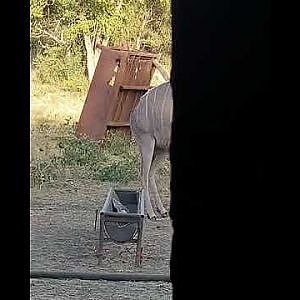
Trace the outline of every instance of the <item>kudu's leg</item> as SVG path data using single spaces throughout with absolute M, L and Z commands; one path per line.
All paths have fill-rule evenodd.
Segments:
M 154 138 L 149 135 L 141 135 L 138 140 L 138 144 L 140 149 L 142 160 L 141 158 L 142 168 L 142 183 L 145 190 L 145 204 L 147 213 L 150 219 L 155 219 L 156 217 L 151 201 L 149 190 L 149 175 L 153 158 L 155 143 L 155 142 Z
M 154 202 L 158 210 L 162 217 L 166 217 L 168 214 L 167 210 L 164 207 L 161 201 L 158 191 L 155 179 L 155 173 L 160 162 L 163 160 L 164 156 L 163 154 L 155 152 L 154 155 L 149 174 L 149 183 L 150 197 L 154 199 L 153 203 Z

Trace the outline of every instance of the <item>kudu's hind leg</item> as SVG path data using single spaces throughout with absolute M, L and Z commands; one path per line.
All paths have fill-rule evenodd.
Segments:
M 159 153 L 154 153 L 154 155 L 149 174 L 149 183 L 150 197 L 154 199 L 153 203 L 154 202 L 158 210 L 162 217 L 166 217 L 168 214 L 167 210 L 164 207 L 161 201 L 158 191 L 155 179 L 155 173 L 159 164 L 162 160 L 164 157 L 164 155 Z
M 145 204 L 147 213 L 150 219 L 155 219 L 156 217 L 151 201 L 149 190 L 149 175 L 153 158 L 154 153 L 155 141 L 151 136 L 147 135 L 142 135 L 144 136 L 140 136 L 138 140 L 138 144 L 140 149 L 141 155 L 142 183 L 145 190 Z

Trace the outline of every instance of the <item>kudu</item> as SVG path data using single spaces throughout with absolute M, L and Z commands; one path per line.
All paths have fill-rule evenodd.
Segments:
M 168 213 L 162 204 L 155 181 L 155 172 L 159 163 L 165 156 L 169 154 L 169 150 L 171 134 L 171 129 L 173 109 L 173 104 L 172 91 L 170 83 L 169 81 L 149 90 L 141 97 L 139 102 L 131 114 L 130 119 L 130 125 L 132 134 L 135 139 L 140 151 L 141 157 L 141 170 L 142 184 L 145 191 L 145 203 L 147 213 L 150 219 L 156 219 L 156 214 L 154 210 L 156 207 L 158 211 L 164 218 Z

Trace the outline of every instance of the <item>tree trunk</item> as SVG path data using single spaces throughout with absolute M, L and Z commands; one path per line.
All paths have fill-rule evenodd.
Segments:
M 136 50 L 140 50 L 141 44 L 141 40 L 143 33 L 144 30 L 148 19 L 147 15 L 145 15 L 143 22 L 140 28 L 136 42 Z
M 87 56 L 87 67 L 88 79 L 90 82 L 92 81 L 96 65 L 94 54 L 93 46 L 92 44 L 90 35 L 84 35 L 84 40 Z
M 84 40 L 87 56 L 87 66 L 88 80 L 91 82 L 93 78 L 94 72 L 99 59 L 101 53 L 101 49 L 98 48 L 97 45 L 99 42 L 99 36 L 97 33 L 98 30 L 96 28 L 95 37 L 95 38 L 93 42 L 92 41 L 91 35 L 88 35 L 84 34 Z M 123 0 L 119 0 L 118 4 L 115 11 L 115 14 L 119 14 L 123 4 Z M 102 44 L 103 46 L 107 46 L 109 42 L 111 36 L 107 36 L 103 39 Z
M 100 39 L 99 35 L 96 35 L 94 45 L 94 60 L 95 68 L 97 64 L 101 53 L 101 49 L 97 47 L 97 43 L 98 44 L 100 43 Z
M 120 12 L 123 4 L 123 0 L 119 0 L 118 4 L 114 12 L 114 15 L 118 15 Z M 104 46 L 108 46 L 109 40 L 110 40 L 110 36 L 105 36 L 103 40 L 102 41 L 102 45 Z M 101 50 L 100 51 L 101 53 Z

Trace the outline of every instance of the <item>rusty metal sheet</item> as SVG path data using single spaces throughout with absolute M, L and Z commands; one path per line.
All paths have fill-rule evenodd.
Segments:
M 110 122 L 111 124 L 115 124 L 116 126 L 121 123 L 129 125 L 129 120 L 130 114 L 133 109 L 136 105 L 141 96 L 150 88 L 150 83 L 152 78 L 154 66 L 152 57 L 141 56 L 134 54 L 130 53 L 127 58 L 126 67 L 126 76 L 123 77 L 122 83 L 120 87 L 118 95 L 117 100 L 112 110 Z
M 86 99 L 76 130 L 76 137 L 83 139 L 88 139 L 98 141 L 103 139 L 108 126 L 120 127 L 129 126 L 129 117 L 132 110 L 138 102 L 139 98 L 150 88 L 150 84 L 155 68 L 153 61 L 157 56 L 155 54 L 104 47 L 101 47 L 102 51 L 91 83 L 88 91 Z
M 76 136 L 85 139 L 91 139 L 97 141 L 103 139 L 106 129 L 107 120 L 110 109 L 110 101 L 111 99 L 117 91 L 117 85 L 110 85 L 111 80 L 115 74 L 114 70 L 121 60 L 121 53 L 114 51 L 109 51 L 109 49 L 103 49 L 101 53 L 101 59 L 98 61 L 93 78 L 88 91 L 86 99 L 76 130 Z

